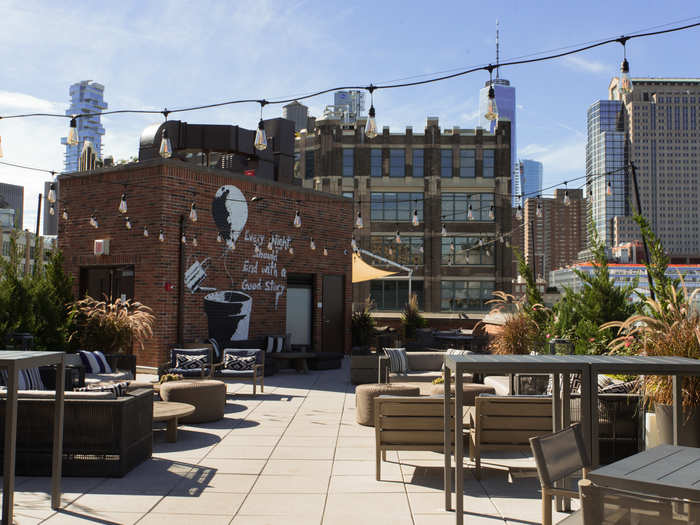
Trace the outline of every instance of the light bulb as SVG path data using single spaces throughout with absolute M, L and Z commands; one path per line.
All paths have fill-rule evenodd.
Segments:
M 89 222 L 92 227 L 97 229 L 99 226 L 97 219 L 95 215 L 96 214 L 92 214 L 90 218 Z
M 506 238 L 505 243 L 506 248 L 510 248 L 511 246 L 511 244 L 509 238 Z
M 291 246 L 290 246 L 288 251 L 290 255 L 293 255 L 294 253 L 294 248 Z
M 187 239 L 185 234 L 183 233 L 181 237 L 181 242 L 182 244 L 186 244 L 187 243 Z
M 488 257 L 492 256 L 491 255 L 491 251 L 489 247 L 487 247 L 485 251 L 485 255 Z
M 165 241 L 165 235 L 163 229 L 160 229 L 159 234 L 159 240 L 161 243 Z
M 162 133 L 162 137 L 160 146 L 159 153 L 162 158 L 170 158 L 172 155 L 172 144 L 169 138 L 168 134 L 167 129 L 164 129 Z
M 414 227 L 418 227 L 420 223 L 417 210 L 418 209 L 414 209 L 412 220 L 412 224 Z
M 47 198 L 50 204 L 51 203 L 52 204 L 56 202 L 56 196 L 55 183 L 51 183 Z
M 373 104 L 372 104 L 369 110 L 369 114 L 366 125 L 365 130 L 365 134 L 369 139 L 373 139 L 378 135 L 378 131 L 375 116 L 375 110 Z
M 467 218 L 469 220 L 473 220 L 474 218 L 473 214 L 472 205 L 470 204 L 468 205 Z
M 364 225 L 363 224 L 363 220 L 361 214 L 362 213 L 358 211 L 356 220 L 355 225 L 357 229 L 362 229 Z
M 563 201 L 563 202 L 565 206 L 569 206 L 571 203 L 571 202 L 568 190 L 565 190 Z
M 198 219 L 195 202 L 192 202 L 191 205 L 189 216 L 190 221 L 193 222 L 197 222 Z
M 198 242 L 196 234 L 193 236 L 192 242 L 193 246 L 197 247 L 198 246 Z
M 494 220 L 495 218 L 495 210 L 494 205 L 491 205 L 490 207 L 489 214 L 489 218 L 490 220 Z
M 492 121 L 498 119 L 498 111 L 495 96 L 495 91 L 492 84 L 489 86 L 488 97 L 487 110 L 484 116 L 487 120 Z
M 217 232 L 216 242 L 221 243 L 223 240 L 222 236 L 220 232 Z
M 540 218 L 543 216 L 542 207 L 541 203 L 539 202 L 537 203 L 536 212 L 536 217 Z
M 516 212 L 516 218 L 517 220 L 521 220 L 523 219 L 523 215 L 522 206 L 520 205 L 518 205 Z
M 293 222 L 294 227 L 299 228 L 301 227 L 301 221 L 300 212 L 298 209 L 295 214 L 295 216 Z
M 312 236 L 310 239 L 310 249 L 313 251 L 317 250 L 316 249 L 316 245 Z
M 419 248 L 419 251 L 422 255 L 424 252 L 424 247 L 422 244 Z
M 357 251 L 357 244 L 356 240 L 354 236 L 352 236 L 351 241 L 351 247 L 353 251 Z
M 273 250 L 273 243 L 271 238 L 267 245 L 268 252 Z
M 478 247 L 483 247 L 484 244 L 483 239 L 479 238 L 478 241 Z
M 0 158 L 4 157 L 3 156 L 2 144 L 2 140 L 0 136 Z
M 146 238 L 150 237 L 149 236 L 149 231 L 147 226 L 144 226 L 143 232 L 143 236 Z
M 624 58 L 621 67 L 621 72 L 619 86 L 619 91 L 623 94 L 631 94 L 633 90 L 633 87 L 631 79 L 629 75 L 629 64 L 626 58 Z
M 609 181 L 608 181 L 606 190 L 606 194 L 607 196 L 611 196 L 613 195 L 613 191 L 611 182 Z
M 69 132 L 67 139 L 67 144 L 73 146 L 77 145 L 79 141 L 78 139 L 77 122 L 75 117 L 71 118 Z
M 396 231 L 395 240 L 396 244 L 401 244 L 401 238 L 400 233 L 398 230 Z
M 64 209 L 62 213 L 62 218 L 67 221 L 69 217 L 68 213 L 66 209 Z
M 256 132 L 254 142 L 254 146 L 257 150 L 262 151 L 266 149 L 268 144 L 267 141 L 266 133 L 263 120 L 260 119 Z
M 126 228 L 130 230 L 132 227 L 132 225 L 128 216 L 125 219 L 125 224 Z
M 52 216 L 55 215 L 55 207 L 53 203 L 51 203 L 50 206 L 49 210 L 49 214 Z
M 126 213 L 128 208 L 127 207 L 127 198 L 126 193 L 122 193 L 118 209 L 120 213 Z
M 326 256 L 328 256 L 328 252 L 327 247 L 324 247 L 323 251 L 323 255 Z
M 454 252 L 455 250 L 455 244 L 453 240 L 450 244 L 450 252 Z
M 447 230 L 445 225 L 443 222 L 441 230 L 441 236 L 445 237 L 447 234 Z
M 502 245 L 504 242 L 504 238 L 503 234 L 500 234 L 499 237 L 499 241 Z
M 232 251 L 236 249 L 236 245 L 233 239 L 229 238 L 226 242 L 227 247 Z

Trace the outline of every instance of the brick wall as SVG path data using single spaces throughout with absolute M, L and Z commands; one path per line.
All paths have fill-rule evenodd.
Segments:
M 61 210 L 68 209 L 70 219 L 59 224 L 59 246 L 64 252 L 67 269 L 75 277 L 77 294 L 81 267 L 134 265 L 134 299 L 152 308 L 156 317 L 156 332 L 143 349 L 135 348 L 139 365 L 153 366 L 167 360 L 168 349 L 178 342 L 178 306 L 182 295 L 182 334 L 184 342 L 197 342 L 208 336 L 207 315 L 204 310 L 204 297 L 214 289 L 242 291 L 252 297 L 248 337 L 286 333 L 287 274 L 311 274 L 313 285 L 312 310 L 312 342 L 315 351 L 348 351 L 350 346 L 351 272 L 350 240 L 352 229 L 352 204 L 350 200 L 214 169 L 206 169 L 175 161 L 160 160 L 91 172 L 61 176 Z M 323 275 L 344 275 L 343 348 L 323 348 L 323 309 L 316 306 L 323 301 Z M 230 221 L 247 205 L 248 216 L 232 249 L 217 241 L 217 232 L 221 230 L 221 220 L 216 224 L 212 213 L 216 191 L 227 184 L 242 191 L 246 204 L 233 199 L 226 200 Z M 198 262 L 205 267 L 206 277 L 199 285 L 210 289 L 192 291 L 182 285 L 184 272 Z M 94 239 L 110 239 L 110 255 L 93 256 Z M 128 212 L 123 215 L 118 212 L 119 197 L 125 190 L 128 198 Z M 192 200 L 196 202 L 199 221 L 192 223 L 188 217 Z M 292 223 L 296 209 L 301 211 L 302 227 L 296 229 Z M 94 212 L 99 222 L 98 230 L 89 225 L 89 217 Z M 185 245 L 180 240 L 181 219 L 187 240 Z M 158 231 L 163 228 L 166 242 L 158 242 Z M 275 236 L 275 245 L 271 251 L 267 249 L 271 236 Z M 125 215 L 129 216 L 133 229 L 125 228 Z M 149 227 L 149 238 L 143 236 L 144 224 Z M 314 252 L 310 247 L 311 236 L 318 247 Z M 328 256 L 323 256 L 323 247 L 328 246 Z M 192 244 L 196 234 L 198 246 Z

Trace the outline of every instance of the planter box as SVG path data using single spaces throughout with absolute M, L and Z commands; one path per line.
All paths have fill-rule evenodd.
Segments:
M 678 444 L 682 446 L 696 447 L 700 447 L 700 407 L 695 407 L 694 411 L 689 415 L 684 409 L 683 414 L 683 419 Z M 673 416 L 672 407 L 668 405 L 655 404 L 656 422 L 659 435 L 659 444 L 673 444 Z

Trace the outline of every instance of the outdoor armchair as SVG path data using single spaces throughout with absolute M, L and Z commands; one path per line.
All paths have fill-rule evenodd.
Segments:
M 256 391 L 257 383 L 259 382 L 261 392 L 264 392 L 264 379 L 265 357 L 265 352 L 260 349 L 238 349 L 226 348 L 223 352 L 223 365 L 215 370 L 219 376 L 236 379 L 252 379 L 253 389 L 253 395 L 256 395 Z M 247 366 L 241 365 L 244 368 L 238 369 L 227 367 L 227 363 L 230 362 L 230 357 L 247 358 L 255 357 L 254 363 L 249 369 Z
M 178 374 L 184 377 L 210 377 L 213 371 L 213 352 L 211 347 L 207 348 L 202 348 L 193 349 L 173 348 L 170 352 L 170 361 L 164 364 L 159 367 L 159 374 Z

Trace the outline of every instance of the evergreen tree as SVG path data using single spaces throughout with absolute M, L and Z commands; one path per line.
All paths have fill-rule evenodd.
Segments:
M 62 253 L 56 249 L 52 253 L 42 272 L 35 278 L 34 289 L 36 320 L 34 333 L 36 346 L 48 349 L 65 349 L 73 328 L 74 312 L 70 305 L 74 302 L 73 289 L 73 278 L 64 272 L 63 265 L 64 259 Z

